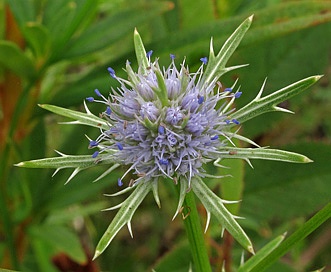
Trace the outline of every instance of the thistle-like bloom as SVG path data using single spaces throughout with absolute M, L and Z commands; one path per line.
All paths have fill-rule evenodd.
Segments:
M 204 59 L 198 71 L 192 74 L 183 62 L 179 71 L 176 67 L 173 55 L 170 66 L 161 70 L 157 61 L 151 62 L 151 53 L 147 52 L 147 69 L 140 69 L 137 74 L 133 72 L 128 61 L 126 68 L 130 81 L 117 77 L 113 69 L 108 67 L 110 75 L 120 83 L 120 87 L 116 90 L 113 89 L 109 97 L 105 97 L 95 90 L 96 95 L 102 99 L 100 101 L 88 96 L 87 101 L 105 103 L 105 111 L 102 115 L 110 128 L 101 130 L 101 134 L 97 139 L 90 141 L 90 148 L 100 148 L 93 156 L 97 158 L 100 153 L 108 154 L 117 163 L 128 165 L 128 169 L 119 181 L 120 186 L 128 172 L 133 171 L 137 178 L 129 182 L 130 187 L 142 181 L 157 181 L 160 177 L 172 179 L 175 183 L 186 182 L 189 189 L 192 178 L 197 177 L 203 178 L 205 172 L 202 166 L 207 162 L 217 160 L 222 153 L 220 147 L 228 146 L 233 133 L 229 133 L 227 127 L 233 124 L 240 124 L 236 119 L 228 119 L 231 112 L 230 104 L 242 94 L 238 91 L 234 92 L 231 88 L 222 89 L 215 79 L 204 85 L 202 80 L 203 70 L 207 61 Z
M 248 251 L 253 252 L 253 247 L 248 237 L 236 221 L 234 216 L 222 205 L 227 202 L 212 192 L 204 182 L 204 178 L 215 177 L 205 172 L 204 165 L 208 162 L 213 162 L 215 166 L 222 166 L 218 163 L 223 159 L 234 158 L 245 159 L 249 164 L 251 159 L 266 159 L 302 163 L 311 161 L 306 157 L 295 153 L 272 149 L 262 148 L 237 133 L 240 124 L 258 115 L 272 111 L 290 112 L 276 105 L 306 89 L 318 80 L 321 76 L 313 76 L 294 83 L 267 96 L 262 97 L 264 84 L 255 99 L 239 110 L 234 109 L 233 102 L 243 94 L 235 85 L 224 89 L 218 80 L 224 73 L 243 66 L 225 67 L 228 60 L 240 42 L 252 22 L 252 17 L 248 17 L 235 31 L 225 43 L 217 55 L 214 54 L 213 44 L 211 40 L 209 58 L 201 58 L 202 64 L 197 71 L 192 73 L 184 62 L 177 68 L 174 55 L 170 55 L 171 60 L 168 68 L 159 67 L 157 60 L 152 61 L 152 51 L 146 52 L 139 34 L 135 30 L 134 37 L 135 49 L 139 67 L 136 73 L 127 61 L 126 65 L 127 79 L 119 78 L 112 68 L 108 68 L 109 75 L 119 83 L 119 87 L 112 90 L 109 96 L 104 96 L 99 90 L 95 90 L 96 98 L 88 96 L 87 101 L 104 104 L 99 117 L 91 113 L 85 103 L 86 114 L 50 105 L 41 105 L 46 109 L 58 114 L 74 119 L 70 124 L 85 124 L 100 129 L 100 136 L 95 139 L 89 139 L 89 147 L 97 150 L 92 155 L 82 156 L 67 155 L 60 153 L 61 157 L 37 160 L 20 163 L 16 166 L 39 168 L 56 168 L 56 172 L 64 168 L 74 168 L 72 175 L 68 179 L 67 183 L 81 170 L 101 164 L 111 165 L 97 180 L 105 176 L 121 165 L 127 166 L 127 170 L 117 182 L 119 187 L 125 185 L 123 190 L 111 196 L 115 196 L 133 190 L 126 200 L 118 205 L 109 209 L 120 209 L 98 244 L 95 257 L 102 253 L 122 227 L 127 224 L 131 234 L 131 220 L 134 213 L 147 194 L 151 191 L 159 207 L 158 185 L 160 181 L 170 181 L 180 187 L 179 201 L 175 216 L 180 212 L 187 191 L 192 190 L 206 208 L 207 214 L 206 230 L 212 213 L 226 230 Z M 239 148 L 233 144 L 232 139 L 239 139 L 257 147 L 255 148 Z M 132 173 L 135 178 L 128 181 L 127 174 Z

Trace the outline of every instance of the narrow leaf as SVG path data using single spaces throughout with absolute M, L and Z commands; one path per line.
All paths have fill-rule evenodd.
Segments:
M 33 63 L 23 52 L 15 43 L 8 41 L 2 41 L 4 40 L 0 41 L 0 67 L 3 67 L 12 71 L 16 74 L 22 77 L 30 77 L 30 78 L 34 76 L 36 71 Z
M 240 43 L 245 34 L 249 28 L 253 20 L 253 16 L 251 16 L 245 20 L 226 41 L 215 58 L 213 46 L 211 39 L 209 59 L 207 66 L 203 76 L 201 80 L 201 86 L 208 85 L 214 80 L 218 78 L 227 71 L 224 69 L 227 62 Z
M 142 73 L 145 74 L 147 70 L 148 65 L 149 66 L 145 48 L 141 38 L 136 28 L 134 31 L 134 43 L 135 51 L 139 67 L 142 69 Z
M 313 162 L 309 158 L 303 155 L 297 153 L 286 151 L 276 149 L 258 148 L 247 148 L 227 147 L 223 147 L 219 149 L 221 158 L 233 158 L 246 159 L 244 160 L 251 159 L 260 159 L 269 160 L 282 161 L 296 163 L 304 163 Z
M 176 216 L 177 216 L 183 205 L 184 200 L 188 189 L 188 183 L 185 179 L 185 181 L 181 181 L 179 182 L 180 184 L 179 198 L 177 208 L 175 213 L 172 219 L 173 220 L 174 220 Z
M 271 94 L 263 98 L 261 98 L 264 86 L 264 83 L 261 89 L 256 98 L 248 104 L 242 108 L 234 112 L 230 117 L 237 120 L 242 123 L 257 116 L 267 112 L 276 111 L 289 111 L 278 107 L 276 105 L 287 100 L 288 99 L 300 93 L 312 85 L 319 80 L 322 76 L 312 76 L 294 83 Z
M 33 50 L 36 57 L 45 57 L 49 51 L 50 50 L 51 42 L 50 34 L 48 29 L 44 26 L 39 23 L 35 22 L 28 22 L 30 23 L 26 24 L 23 30 L 25 37 Z
M 146 182 L 142 181 L 127 199 L 123 202 L 121 207 L 112 221 L 104 234 L 100 240 L 96 248 L 95 254 L 93 259 L 96 259 L 107 247 L 122 227 L 127 224 L 130 224 L 133 215 L 136 210 L 148 193 L 152 188 L 152 182 Z
M 208 212 L 209 212 L 215 216 L 221 224 L 223 228 L 227 229 L 230 234 L 247 250 L 252 253 L 254 253 L 253 247 L 251 242 L 248 237 L 244 231 L 236 221 L 233 216 L 226 208 L 223 204 L 221 198 L 220 198 L 208 188 L 208 186 L 200 179 L 195 179 L 191 184 L 193 190 L 196 195 L 200 200 Z
M 60 107 L 52 105 L 44 104 L 40 105 L 38 105 L 42 108 L 62 116 L 68 117 L 76 120 L 76 122 L 71 122 L 71 124 L 81 124 L 90 126 L 98 128 L 109 129 L 109 127 L 105 120 L 102 119 L 94 115 L 88 111 L 87 113 L 80 112 Z
M 265 258 L 272 252 L 276 249 L 285 238 L 286 234 L 282 234 L 284 235 L 280 235 L 271 241 L 257 252 L 256 255 L 253 256 L 241 266 L 240 267 L 238 270 L 238 272 L 248 272 L 250 271 L 259 263 Z
M 55 157 L 35 160 L 20 162 L 14 166 L 29 168 L 53 168 L 57 169 L 70 168 L 75 168 L 84 169 L 98 165 L 105 164 L 114 164 L 113 160 L 109 158 L 109 155 L 104 155 L 100 154 L 97 159 L 92 157 L 91 155 L 66 155 L 59 157 Z

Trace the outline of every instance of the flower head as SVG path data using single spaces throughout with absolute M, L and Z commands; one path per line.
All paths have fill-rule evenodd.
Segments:
M 88 97 L 87 101 L 104 103 L 110 114 L 102 114 L 110 128 L 101 130 L 101 134 L 97 139 L 90 142 L 90 147 L 101 147 L 99 154 L 107 153 L 118 163 L 128 165 L 129 169 L 122 178 L 131 170 L 137 177 L 132 186 L 142 180 L 151 181 L 160 177 L 168 178 L 190 183 L 194 176 L 204 177 L 204 172 L 203 166 L 206 162 L 213 161 L 219 158 L 220 154 L 219 148 L 229 144 L 229 138 L 225 133 L 230 124 L 239 124 L 236 120 L 229 120 L 228 113 L 223 111 L 228 103 L 233 103 L 232 99 L 239 98 L 241 92 L 225 92 L 215 80 L 204 86 L 201 81 L 205 61 L 197 71 L 191 74 L 184 62 L 177 68 L 173 58 L 168 68 L 160 68 L 157 60 L 151 61 L 150 57 L 151 53 L 147 53 L 148 69 L 139 69 L 137 73 L 129 72 L 130 81 L 118 77 L 114 78 L 120 83 L 120 87 L 112 92 L 108 98 L 104 97 L 98 92 L 98 96 L 103 98 L 102 102 Z M 132 71 L 130 64 L 127 64 L 127 71 Z M 108 68 L 112 75 L 116 74 L 112 68 Z

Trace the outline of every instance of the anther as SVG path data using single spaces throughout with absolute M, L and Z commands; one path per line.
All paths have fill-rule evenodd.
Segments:
M 158 131 L 162 136 L 165 132 L 165 128 L 164 127 L 160 125 L 158 128 Z
M 88 97 L 85 99 L 89 102 L 93 102 L 94 100 L 94 98 L 92 97 Z
M 109 73 L 112 78 L 116 78 L 115 72 L 114 69 L 113 69 L 110 67 L 107 68 L 107 69 Z
M 97 151 L 93 153 L 92 158 L 96 158 L 99 154 L 99 152 Z
M 238 125 L 239 124 L 241 123 L 237 120 L 235 119 L 232 119 L 232 122 Z
M 200 61 L 204 62 L 202 63 L 206 65 L 208 61 L 208 58 L 206 57 L 202 57 L 204 58 L 200 58 Z
M 97 96 L 102 97 L 102 96 L 98 89 L 95 89 L 94 92 L 95 92 Z
M 204 96 L 200 96 L 199 94 L 198 99 L 198 104 L 202 104 L 204 101 Z
M 169 163 L 167 159 L 162 158 L 162 159 L 159 160 L 159 163 L 163 165 L 168 165 Z
M 151 50 L 146 53 L 147 58 L 150 58 L 153 53 L 153 50 Z
M 217 135 L 213 136 L 212 135 L 211 140 L 216 140 L 220 137 Z
M 110 115 L 112 111 L 110 107 L 108 105 L 105 112 L 107 115 Z
M 123 184 L 122 180 L 119 178 L 118 179 L 118 185 L 120 188 Z
M 91 140 L 89 144 L 89 148 L 92 148 L 98 146 L 99 143 L 97 141 Z
M 119 150 L 123 150 L 123 147 L 121 143 L 117 142 L 116 145 L 117 146 Z
M 236 92 L 234 96 L 235 98 L 239 98 L 242 94 L 242 92 Z

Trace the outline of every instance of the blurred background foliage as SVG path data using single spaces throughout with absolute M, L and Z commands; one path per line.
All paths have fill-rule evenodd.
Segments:
M 24 271 L 150 271 L 152 267 L 157 271 L 188 271 L 191 260 L 181 216 L 171 221 L 177 202 L 176 191 L 166 184 L 161 187 L 162 209 L 158 209 L 151 196 L 145 200 L 133 219 L 134 240 L 130 238 L 127 230 L 122 230 L 104 254 L 94 262 L 90 261 L 94 248 L 115 213 L 99 211 L 118 202 L 102 194 L 117 191 L 117 177 L 123 169 L 96 183 L 90 182 L 103 170 L 99 168 L 85 171 L 64 187 L 64 182 L 70 173 L 64 170 L 52 178 L 49 170 L 14 169 L 13 164 L 20 161 L 55 156 L 54 149 L 69 154 L 88 154 L 86 134 L 93 138 L 99 133 L 91 128 L 60 125 L 56 123 L 64 120 L 40 109 L 36 104 L 44 103 L 73 108 L 82 108 L 82 102 L 96 87 L 106 95 L 115 83 L 108 75 L 106 68 L 111 65 L 120 75 L 127 59 L 135 65 L 132 35 L 135 27 L 139 29 L 147 50 L 153 49 L 163 65 L 169 64 L 169 53 L 175 54 L 178 64 L 185 58 L 192 70 L 199 65 L 199 59 L 208 54 L 210 37 L 214 38 L 215 51 L 219 49 L 225 40 L 245 17 L 255 13 L 253 25 L 228 65 L 251 64 L 226 76 L 221 81 L 224 86 L 231 86 L 237 77 L 244 94 L 236 106 L 241 107 L 255 96 L 267 76 L 266 94 L 310 75 L 324 74 L 323 78 L 308 91 L 281 105 L 296 112 L 295 116 L 281 113 L 270 113 L 247 122 L 240 131 L 261 145 L 303 153 L 315 161 L 308 165 L 293 165 L 277 162 L 253 161 L 254 170 L 242 162 L 225 162 L 232 168 L 228 170 L 237 179 L 243 179 L 245 185 L 239 214 L 247 219 L 240 222 L 258 249 L 274 237 L 286 231 L 290 233 L 330 201 L 331 116 L 331 1 L 297 1 L 275 0 L 256 1 L 238 0 L 176 0 L 172 1 L 150 0 L 0 0 L 0 176 L 1 180 L 0 213 L 0 267 Z M 291 252 L 271 267 L 268 271 L 307 271 L 326 266 L 331 270 L 331 222 L 326 222 L 314 233 L 293 248 Z M 220 227 L 212 219 L 212 225 L 205 237 L 215 271 L 219 271 L 223 261 L 227 260 L 227 268 L 236 270 L 240 261 L 241 249 L 226 233 L 223 240 L 220 236 Z M 227 192 L 222 192 L 222 182 L 211 180 L 209 184 L 226 199 Z M 202 224 L 206 213 L 201 209 Z M 98 109 L 91 107 L 96 114 Z

